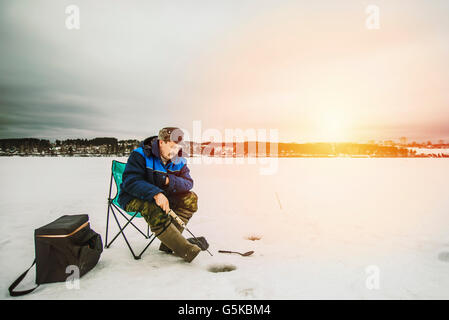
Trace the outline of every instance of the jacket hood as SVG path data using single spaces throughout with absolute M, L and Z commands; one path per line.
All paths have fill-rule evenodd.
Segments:
M 145 139 L 140 143 L 140 148 L 141 146 L 144 152 L 147 157 L 154 156 L 159 157 L 160 155 L 159 150 L 159 146 L 157 142 L 158 138 L 157 136 L 152 136 Z

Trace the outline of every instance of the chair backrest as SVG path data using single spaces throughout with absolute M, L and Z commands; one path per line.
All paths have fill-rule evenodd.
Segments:
M 117 206 L 130 215 L 134 215 L 136 213 L 132 212 L 126 212 L 126 210 L 119 205 L 118 200 L 118 196 L 120 192 L 120 186 L 123 180 L 122 176 L 126 166 L 126 163 L 121 162 L 114 160 L 112 162 L 112 173 L 117 190 L 117 192 L 112 202 Z M 136 216 L 137 217 L 142 217 L 139 212 Z

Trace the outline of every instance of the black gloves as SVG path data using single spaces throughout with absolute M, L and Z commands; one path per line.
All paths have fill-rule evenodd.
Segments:
M 166 186 L 165 183 L 168 176 L 168 174 L 166 173 L 159 172 L 155 172 L 154 175 L 154 181 L 157 187 L 164 189 L 168 187 L 168 183 Z

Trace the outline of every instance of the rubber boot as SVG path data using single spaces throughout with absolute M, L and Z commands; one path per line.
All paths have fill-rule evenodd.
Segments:
M 205 237 L 199 236 L 201 237 L 193 238 L 193 237 L 185 239 L 190 243 L 198 245 L 201 249 L 203 251 L 207 250 L 209 247 L 209 245 Z M 165 245 L 162 243 L 161 242 L 159 249 L 161 251 L 165 252 L 169 254 L 173 253 L 173 251 Z
M 197 237 L 197 241 L 196 239 L 192 237 L 187 239 L 190 243 L 198 245 L 201 249 L 203 251 L 207 250 L 209 246 L 209 245 L 205 237 L 199 236 L 201 237 Z M 161 242 L 159 249 L 161 251 L 165 252 L 168 254 L 170 254 L 174 252 L 163 243 Z M 175 224 L 176 228 L 182 233 L 184 229 L 176 223 Z M 181 220 L 186 224 L 188 223 L 189 219 L 183 218 L 185 217 L 180 216 Z
M 157 236 L 161 241 L 163 243 L 170 249 L 178 256 L 182 258 L 187 262 L 191 262 L 201 251 L 200 247 L 187 241 L 181 234 L 177 228 L 176 228 L 172 222 L 161 235 Z
M 195 192 L 190 192 L 187 194 L 182 196 L 177 201 L 175 197 L 175 203 L 173 207 L 173 210 L 184 223 L 186 226 L 193 214 L 198 210 L 197 205 L 197 201 L 198 197 Z M 172 253 L 172 250 L 162 243 L 158 249 L 167 253 Z M 176 226 L 182 235 L 183 229 L 184 228 L 175 223 Z M 190 243 L 196 244 L 196 242 L 192 242 Z
M 159 249 L 159 250 L 167 253 L 169 254 L 174 252 L 163 243 L 161 242 Z M 185 218 L 184 216 L 178 215 L 182 221 L 186 224 L 188 223 L 189 219 Z M 176 227 L 179 231 L 182 235 L 182 233 L 184 229 L 175 222 L 174 223 Z

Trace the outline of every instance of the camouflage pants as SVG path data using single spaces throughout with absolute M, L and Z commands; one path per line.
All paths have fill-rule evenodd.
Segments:
M 154 232 L 156 235 L 166 228 L 171 222 L 170 216 L 158 206 L 154 200 L 150 201 L 146 201 L 135 198 L 130 201 L 126 206 L 126 211 L 131 212 L 139 212 L 144 218 L 149 225 L 152 232 Z M 197 206 L 198 196 L 192 191 L 180 194 L 174 194 L 167 197 L 169 201 L 170 207 L 186 224 L 197 210 Z M 182 233 L 183 229 L 175 223 L 176 226 Z

